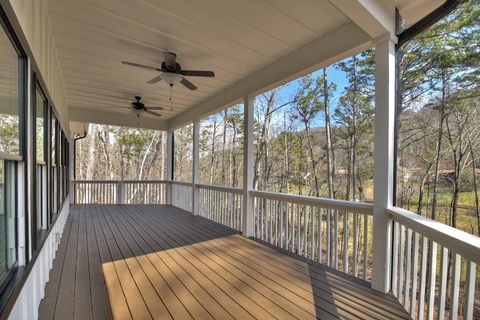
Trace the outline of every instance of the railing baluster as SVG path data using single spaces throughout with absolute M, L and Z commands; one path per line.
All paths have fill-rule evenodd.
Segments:
M 448 258 L 448 250 L 446 247 L 442 246 L 441 266 L 440 273 L 439 299 L 438 308 L 437 318 L 440 319 L 444 319 L 445 313 L 445 308 L 446 296 L 447 286 Z
M 313 260 L 315 259 L 315 214 L 315 207 L 311 206 L 313 207 L 310 207 L 310 228 L 311 226 L 310 235 L 310 259 Z
M 413 257 L 413 264 L 412 279 L 410 313 L 411 314 L 414 319 L 415 317 L 417 293 L 417 289 L 418 269 L 418 261 L 419 239 L 419 235 L 416 231 L 414 234 L 413 253 L 412 251 Z
M 277 246 L 279 246 L 279 242 L 278 238 L 279 238 L 278 230 L 279 218 L 280 218 L 279 211 L 279 203 L 278 201 L 274 201 L 274 214 L 275 218 L 274 235 L 275 243 L 273 243 Z
M 280 202 L 279 209 L 280 207 L 280 247 L 283 248 L 284 248 L 284 225 L 283 227 L 284 221 L 284 212 L 285 214 L 284 206 L 285 206 L 284 202 Z
M 364 213 L 364 225 L 363 230 L 364 228 L 364 233 L 363 258 L 363 270 L 364 274 L 363 275 L 365 280 L 369 279 L 368 278 L 368 215 Z
M 433 320 L 434 312 L 435 293 L 436 281 L 436 273 L 437 251 L 437 243 L 433 241 L 430 241 L 430 267 L 429 271 L 430 273 L 429 284 L 428 295 L 427 318 L 429 320 Z
M 428 238 L 424 236 L 423 235 L 422 246 L 422 257 L 420 287 L 419 297 L 418 320 L 423 320 L 424 314 L 425 296 L 426 286 L 427 268 Z
M 348 259 L 349 239 L 349 227 L 348 225 L 349 221 L 348 216 L 348 212 L 344 212 L 343 233 L 343 243 L 344 241 L 343 248 L 343 271 L 348 274 L 348 267 L 349 263 Z
M 354 217 L 353 236 L 353 273 L 355 277 L 358 277 L 358 213 L 354 212 L 356 213 L 353 213 Z
M 461 256 L 452 252 L 453 258 L 452 280 L 451 281 L 451 298 L 450 305 L 449 320 L 458 320 L 458 313 L 459 291 L 460 284 L 461 266 Z
M 398 222 L 394 222 L 393 229 L 393 239 L 392 260 L 392 292 L 394 296 L 398 298 L 398 266 L 399 260 L 398 262 L 399 244 L 399 229 L 400 227 Z
M 294 208 L 294 204 L 291 204 L 290 207 L 290 222 L 288 228 L 288 230 L 289 228 L 291 233 L 289 241 L 290 252 L 294 252 L 295 227 L 294 222 L 294 212 L 295 214 Z
M 261 203 L 262 203 L 260 210 L 261 214 L 261 223 L 260 240 L 261 238 L 264 242 L 265 240 L 265 222 L 266 214 L 265 209 L 266 203 L 266 199 L 262 199 Z
M 405 227 L 402 225 L 400 225 L 400 253 L 399 251 L 400 256 L 399 260 L 398 277 L 398 290 L 397 297 L 400 302 L 403 302 L 403 297 L 404 275 L 404 259 L 405 251 L 404 253 L 405 245 Z
M 407 228 L 407 251 L 406 270 L 405 283 L 404 302 L 404 306 L 408 311 L 409 307 L 410 303 L 409 304 L 410 291 L 411 269 L 411 261 L 412 263 L 411 254 L 412 254 L 411 250 L 412 233 L 411 229 Z
M 474 300 L 475 293 L 475 289 L 476 267 L 476 263 L 472 262 L 467 259 L 467 268 L 466 283 L 465 294 L 464 315 L 464 319 L 469 320 L 473 319 L 474 313 L 474 308 L 475 298 Z
M 318 247 L 317 245 L 318 253 L 318 262 L 321 263 L 322 263 L 322 257 L 323 243 L 322 239 L 323 235 L 322 228 L 323 223 L 322 218 L 322 211 L 324 211 L 320 208 L 318 208 L 318 232 L 317 239 L 318 237 Z
M 332 265 L 331 256 L 331 232 L 332 234 L 331 222 L 332 218 L 331 213 L 331 209 L 327 209 L 327 226 L 326 233 L 327 237 L 326 248 L 327 262 L 327 266 L 331 266 Z
M 307 219 L 308 207 L 306 206 L 304 206 L 303 217 L 303 250 L 302 250 L 304 257 L 307 257 L 308 252 L 307 243 L 308 232 L 307 223 Z
M 271 200 L 269 200 L 269 216 L 270 228 L 269 237 L 269 243 L 273 244 L 273 201 Z
M 339 263 L 338 254 L 338 239 L 339 235 L 338 228 L 338 212 L 339 211 L 335 210 L 334 217 L 334 229 L 335 227 L 334 234 L 334 258 L 334 268 L 337 269 L 338 269 L 338 261 Z

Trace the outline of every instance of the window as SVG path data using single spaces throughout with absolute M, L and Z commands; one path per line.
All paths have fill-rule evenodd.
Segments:
M 17 233 L 17 163 L 22 161 L 24 132 L 25 127 L 23 121 L 24 100 L 25 62 L 24 55 L 12 33 L 10 32 L 11 28 L 5 19 L 2 11 L 0 9 L 0 293 L 2 292 L 17 268 Z
M 37 163 L 41 163 L 45 162 L 45 147 L 44 143 L 45 139 L 45 127 L 46 119 L 45 119 L 47 104 L 46 99 L 38 87 L 36 93 L 35 111 L 36 115 L 36 155 Z
M 0 283 L 3 283 L 9 272 L 16 263 L 16 197 L 16 169 L 15 162 L 9 161 L 0 161 Z
M 36 162 L 35 166 L 36 172 L 36 179 L 35 183 L 36 195 L 36 224 L 37 230 L 47 229 L 47 196 L 46 192 L 47 188 L 47 166 L 45 162 L 46 159 L 45 154 L 46 149 L 45 147 L 46 127 L 45 129 L 46 119 L 47 101 L 37 82 L 37 86 L 35 100 L 35 117 L 34 121 L 35 128 Z
M 50 214 L 51 216 L 51 220 L 58 210 L 58 189 L 57 178 L 58 174 L 57 167 L 57 147 L 58 149 L 57 140 L 57 121 L 55 115 L 50 108 L 51 119 L 50 130 L 50 155 L 51 159 L 50 182 L 51 189 L 50 196 L 51 210 Z
M 20 114 L 21 116 L 20 99 L 21 78 L 19 70 L 23 66 L 21 56 L 16 48 L 11 41 L 10 38 L 3 28 L 0 28 L 0 153 L 17 155 L 21 153 L 20 142 Z

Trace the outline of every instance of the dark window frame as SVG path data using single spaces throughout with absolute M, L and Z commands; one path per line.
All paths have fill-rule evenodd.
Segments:
M 27 137 L 27 107 L 26 103 L 28 95 L 28 84 L 27 61 L 28 57 L 21 44 L 4 10 L 0 4 L 0 28 L 4 31 L 18 55 L 18 106 L 19 128 L 19 153 L 18 151 L 19 160 L 10 162 L 14 163 L 14 180 L 13 178 L 15 197 L 15 230 L 18 230 L 18 210 L 19 206 L 18 195 L 19 190 L 18 183 L 18 162 L 28 163 L 28 150 L 26 141 Z M 14 262 L 10 268 L 7 275 L 1 280 L 0 287 L 0 312 L 2 311 L 9 300 L 15 286 L 15 279 L 20 275 L 18 263 L 19 252 L 18 248 L 19 238 L 18 232 L 15 232 L 15 243 L 17 247 L 15 253 Z M 24 213 L 27 217 L 29 213 L 28 204 L 28 197 L 24 197 Z M 28 175 L 24 174 L 23 184 L 25 188 L 24 192 L 27 192 Z M 29 247 L 29 241 L 25 241 L 25 257 L 28 257 Z M 28 235 L 28 222 L 25 225 L 25 235 Z

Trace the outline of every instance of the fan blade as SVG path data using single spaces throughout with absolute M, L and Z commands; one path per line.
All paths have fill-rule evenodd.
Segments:
M 176 54 L 172 52 L 166 51 L 167 52 L 163 52 L 163 54 L 165 61 L 166 66 L 170 68 L 175 68 L 176 64 Z
M 181 74 L 185 76 L 189 76 L 208 77 L 214 77 L 215 75 L 216 74 L 212 71 L 206 71 L 188 70 L 182 70 L 181 73 Z
M 148 107 L 149 110 L 164 110 L 164 108 L 162 107 Z
M 147 69 L 149 70 L 162 71 L 161 69 L 145 65 L 135 63 L 126 61 L 122 61 L 122 65 L 123 64 L 136 67 Z
M 180 83 L 186 87 L 187 88 L 191 90 L 196 90 L 197 88 L 196 86 L 184 77 L 182 77 L 182 80 L 181 78 Z
M 157 117 L 161 117 L 162 115 L 158 113 L 152 111 L 146 110 L 145 112 L 149 114 L 153 115 Z
M 153 84 L 157 83 L 161 81 L 163 77 L 163 75 L 160 75 L 146 82 L 149 84 Z
M 114 109 L 121 110 L 125 110 L 130 108 L 128 107 L 121 106 L 109 105 L 98 105 L 95 107 L 99 108 L 103 108 L 112 110 Z

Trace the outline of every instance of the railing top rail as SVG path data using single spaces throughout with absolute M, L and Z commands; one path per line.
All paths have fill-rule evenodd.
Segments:
M 430 219 L 401 208 L 394 207 L 386 210 L 392 216 L 394 220 L 402 224 L 415 232 L 423 235 L 441 245 L 446 247 L 456 253 L 480 265 L 480 237 L 468 233 L 458 229 Z
M 12 154 L 0 152 L 0 160 L 20 161 L 24 160 L 23 159 L 23 157 L 19 155 Z
M 98 184 L 105 183 L 122 183 L 120 182 L 127 183 L 167 183 L 167 181 L 165 180 L 72 180 L 73 183 L 100 183 Z
M 324 208 L 349 211 L 349 212 L 364 213 L 369 215 L 373 215 L 373 204 L 369 203 L 356 202 L 343 200 L 322 198 L 300 195 L 296 195 L 281 193 L 265 191 L 252 190 L 250 193 L 253 196 L 273 200 L 292 202 L 300 204 Z
M 175 181 L 169 181 L 169 183 L 177 185 L 186 186 L 192 187 L 193 183 L 191 182 Z
M 196 187 L 203 189 L 219 191 L 233 193 L 237 194 L 241 194 L 243 193 L 243 189 L 242 188 L 234 187 L 220 186 L 214 185 L 200 184 L 196 184 Z

